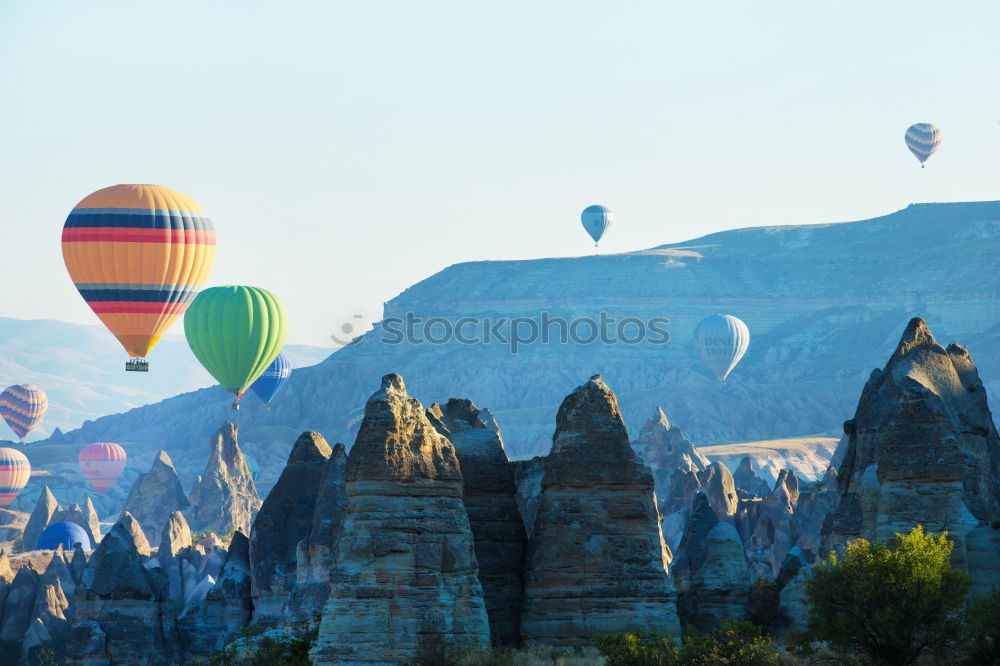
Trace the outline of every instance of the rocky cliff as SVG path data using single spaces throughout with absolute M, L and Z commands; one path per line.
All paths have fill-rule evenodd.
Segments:
M 188 523 L 195 532 L 210 530 L 223 536 L 233 530 L 248 532 L 261 503 L 248 467 L 238 443 L 238 429 L 233 423 L 225 423 L 212 438 L 210 457 L 203 473 L 188 498 L 191 507 L 186 511 Z
M 957 565 L 968 569 L 977 585 L 988 585 L 1000 579 L 1000 531 L 992 527 L 1000 518 L 1000 440 L 987 403 L 987 394 L 968 350 L 955 343 L 946 348 L 938 344 L 922 319 L 912 319 L 884 368 L 873 370 L 860 398 L 854 417 L 843 425 L 849 442 L 837 478 L 838 502 L 824 527 L 825 546 L 832 549 L 857 536 L 884 542 L 918 524 L 933 532 L 947 530 L 957 543 L 952 556 Z
M 527 537 L 516 501 L 515 465 L 507 459 L 499 428 L 488 410 L 480 410 L 469 400 L 451 399 L 442 407 L 436 404 L 428 410 L 428 416 L 437 429 L 453 443 L 462 472 L 463 482 L 463 499 L 468 515 L 475 543 L 475 552 L 479 567 L 478 577 L 483 587 L 493 643 L 499 645 L 518 645 L 524 551 Z
M 521 620 L 522 641 L 560 646 L 589 645 L 593 636 L 601 633 L 659 631 L 679 635 L 675 595 L 667 573 L 669 555 L 660 532 L 651 472 L 632 450 L 615 396 L 597 374 L 566 397 L 558 411 L 552 449 L 545 460 L 541 494 L 525 566 L 524 608 Z
M 309 536 L 327 461 L 333 451 L 320 434 L 307 431 L 298 438 L 278 481 L 263 503 L 250 531 L 249 556 L 252 578 L 254 622 L 266 627 L 276 626 L 283 621 L 286 603 L 296 582 L 297 550 L 300 541 Z
M 468 516 L 463 501 L 462 476 L 453 444 L 431 425 L 420 402 L 408 396 L 400 375 L 386 375 L 379 390 L 369 398 L 359 432 L 349 456 L 346 473 L 346 505 L 342 532 L 336 545 L 330 595 L 311 657 L 315 663 L 391 663 L 410 658 L 421 640 L 489 643 L 490 632 Z
M 148 539 L 158 544 L 163 536 L 160 531 L 174 512 L 186 509 L 190 506 L 173 463 L 166 451 L 160 450 L 148 471 L 139 477 L 132 486 L 126 499 L 123 511 L 128 512 L 141 524 Z

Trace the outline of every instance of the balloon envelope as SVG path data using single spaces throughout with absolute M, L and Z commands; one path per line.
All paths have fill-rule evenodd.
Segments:
M 127 455 L 124 449 L 118 444 L 109 442 L 96 442 L 88 445 L 81 450 L 78 457 L 78 462 L 81 473 L 87 480 L 100 494 L 104 494 L 115 482 L 121 475 L 126 465 Z
M 936 151 L 941 141 L 941 130 L 937 126 L 930 123 L 917 123 L 909 127 L 906 132 L 904 137 L 906 145 L 922 164 Z
M 48 402 L 46 394 L 38 387 L 26 384 L 10 386 L 0 394 L 0 414 L 19 439 L 23 440 L 27 435 L 42 419 L 47 410 Z
M 31 467 L 27 457 L 18 450 L 2 446 L 0 450 L 0 507 L 5 507 L 11 504 L 30 479 Z
M 584 228 L 594 241 L 596 245 L 613 222 L 614 218 L 613 214 L 607 207 L 600 205 L 591 205 L 584 209 L 581 215 L 581 221 Z
M 278 297 L 266 289 L 243 286 L 227 286 L 205 289 L 194 300 L 184 317 L 185 334 L 189 345 L 197 359 L 223 387 L 241 397 L 247 388 L 270 366 L 284 345 L 287 331 L 287 315 L 283 304 Z
M 78 542 L 85 551 L 92 548 L 89 537 L 83 527 L 73 522 L 56 522 L 47 526 L 39 537 L 35 549 L 56 550 L 61 544 L 64 550 L 72 550 Z
M 251 478 L 255 481 L 259 479 L 261 473 L 261 469 L 258 462 L 251 456 L 244 453 L 244 458 L 251 474 Z
M 81 296 L 132 357 L 145 357 L 160 338 L 184 312 L 206 279 L 214 263 L 216 244 L 214 227 L 199 204 L 183 193 L 160 185 L 117 185 L 89 194 L 69 213 L 62 234 L 62 248 L 66 267 Z
M 731 315 L 716 314 L 703 319 L 695 329 L 694 338 L 702 359 L 720 381 L 724 381 L 728 375 L 739 362 L 748 348 L 750 337 L 749 330 L 743 321 Z
M 271 364 L 250 387 L 265 404 L 269 404 L 277 393 L 289 379 L 292 370 L 290 361 L 283 353 L 279 353 Z

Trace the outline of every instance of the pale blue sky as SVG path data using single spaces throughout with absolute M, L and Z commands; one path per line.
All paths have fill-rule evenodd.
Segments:
M 623 252 L 741 226 L 839 221 L 876 216 L 918 201 L 1000 199 L 1000 2 L 975 2 L 503 2 L 102 2 L 7 0 L 0 4 L 0 187 L 2 242 L 0 316 L 97 322 L 66 276 L 59 247 L 60 229 L 71 206 L 95 189 L 122 182 L 156 182 L 179 189 L 199 200 L 216 222 L 220 254 L 209 284 L 250 283 L 274 289 L 290 307 L 292 342 L 329 345 L 327 335 L 354 312 L 378 319 L 382 302 L 448 264 L 477 259 L 565 256 L 593 251 L 577 216 L 591 202 L 611 206 L 617 218 L 600 251 Z M 912 122 L 934 122 L 943 129 L 943 145 L 922 172 L 903 144 L 903 131 Z

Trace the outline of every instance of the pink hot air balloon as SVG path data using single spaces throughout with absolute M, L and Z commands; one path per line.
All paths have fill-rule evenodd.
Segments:
M 116 443 L 106 442 L 96 442 L 88 445 L 81 450 L 78 460 L 81 473 L 100 494 L 104 494 L 110 486 L 114 484 L 125 468 L 127 456 L 125 450 Z

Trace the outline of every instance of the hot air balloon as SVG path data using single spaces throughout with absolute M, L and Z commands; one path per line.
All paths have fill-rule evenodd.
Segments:
M 292 371 L 290 360 L 283 353 L 279 353 L 271 364 L 250 387 L 254 392 L 265 404 L 265 409 L 269 409 L 270 402 L 287 381 Z
M 743 321 L 732 315 L 715 314 L 703 319 L 697 326 L 694 333 L 694 339 L 703 360 L 716 376 L 720 382 L 724 381 L 746 352 L 750 339 L 749 330 Z
M 71 211 L 65 223 L 62 236 L 63 257 L 71 278 L 84 300 L 121 343 L 131 358 L 125 370 L 148 371 L 149 365 L 145 358 L 156 343 L 184 312 L 206 280 L 214 262 L 216 247 L 214 227 L 199 204 L 183 193 L 160 185 L 115 185 L 90 194 Z
M 9 426 L 22 441 L 35 426 L 40 422 L 47 410 L 48 402 L 46 394 L 38 387 L 26 384 L 10 386 L 0 394 L 0 414 Z
M 251 456 L 245 453 L 243 454 L 244 458 L 251 475 L 251 478 L 256 482 L 259 478 L 261 473 L 261 469 L 257 461 Z
M 124 449 L 118 444 L 109 442 L 95 442 L 88 445 L 81 450 L 78 457 L 79 468 L 84 477 L 100 494 L 104 494 L 112 486 L 122 473 L 126 465 L 127 455 Z
M 246 390 L 272 363 L 284 345 L 287 329 L 287 315 L 283 304 L 278 297 L 266 289 L 243 286 L 227 286 L 206 289 L 197 296 L 184 316 L 184 330 L 189 345 L 197 359 L 222 386 L 237 396 L 232 408 L 239 409 L 239 401 Z
M 613 213 L 606 207 L 602 205 L 591 205 L 584 209 L 581 215 L 581 219 L 583 227 L 595 242 L 595 247 L 597 247 L 601 239 L 614 220 Z
M 35 548 L 41 550 L 56 550 L 61 545 L 64 550 L 72 550 L 78 542 L 84 550 L 90 550 L 92 546 L 88 535 L 82 526 L 72 522 L 56 522 L 47 526 L 39 537 Z
M 924 168 L 924 164 L 927 160 L 937 149 L 941 141 L 942 136 L 940 128 L 930 123 L 917 123 L 909 127 L 905 134 L 905 142 L 907 147 L 917 158 L 921 164 L 921 168 Z
M 0 451 L 0 507 L 7 507 L 15 500 L 19 493 L 27 484 L 30 478 L 31 466 L 27 457 L 17 449 L 2 447 Z

